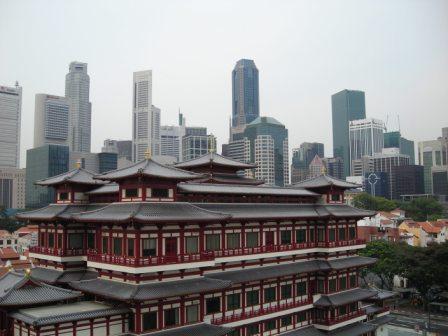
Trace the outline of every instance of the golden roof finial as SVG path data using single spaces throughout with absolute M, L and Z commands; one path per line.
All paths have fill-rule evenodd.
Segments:
M 76 167 L 76 169 L 80 169 L 82 165 L 82 163 L 81 159 L 78 159 L 75 165 Z
M 148 147 L 144 154 L 146 160 L 152 159 L 151 158 L 151 149 Z

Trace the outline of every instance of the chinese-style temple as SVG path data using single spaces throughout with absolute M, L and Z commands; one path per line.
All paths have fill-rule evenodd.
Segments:
M 386 322 L 389 309 L 377 291 L 360 288 L 358 276 L 363 267 L 374 263 L 375 259 L 358 256 L 357 252 L 365 247 L 365 242 L 357 238 L 356 221 L 375 214 L 343 204 L 344 189 L 353 188 L 353 184 L 323 176 L 284 188 L 262 185 L 262 181 L 247 178 L 240 171 L 254 167 L 212 153 L 171 167 L 148 158 L 129 167 L 97 175 L 80 168 L 36 183 L 56 188 L 56 202 L 44 208 L 20 214 L 17 218 L 39 226 L 39 244 L 30 253 L 39 265 L 22 277 L 9 273 L 0 280 L 0 336 L 13 335 L 66 335 L 237 336 L 274 335 L 297 336 L 330 335 L 373 335 L 378 325 Z

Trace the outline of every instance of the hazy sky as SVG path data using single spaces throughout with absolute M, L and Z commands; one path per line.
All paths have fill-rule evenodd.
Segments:
M 82 1 L 0 0 L 0 85 L 12 86 L 17 79 L 23 88 L 22 131 L 22 167 L 25 162 L 25 150 L 33 146 L 34 97 L 36 93 L 64 94 L 65 75 L 72 60 L 87 62 L 91 80 L 92 124 L 92 151 L 99 151 L 105 138 L 131 139 L 131 117 L 132 71 L 153 69 L 153 103 L 162 109 L 162 124 L 176 124 L 178 107 L 187 118 L 187 125 L 207 126 L 221 144 L 228 139 L 228 121 L 231 114 L 231 72 L 236 61 L 241 58 L 253 58 L 260 72 L 260 113 L 277 118 L 288 127 L 290 149 L 305 141 L 324 141 L 327 156 L 332 153 L 331 109 L 330 95 L 345 88 L 365 90 L 367 115 L 385 120 L 389 116 L 388 129 L 396 129 L 399 114 L 403 136 L 417 141 L 435 138 L 448 123 L 448 0 L 385 0 L 233 1 L 225 0 L 181 1 Z

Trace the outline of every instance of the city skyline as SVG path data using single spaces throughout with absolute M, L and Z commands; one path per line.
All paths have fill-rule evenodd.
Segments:
M 275 117 L 289 128 L 291 149 L 308 140 L 325 143 L 327 157 L 332 151 L 331 128 L 331 95 L 345 88 L 366 91 L 367 116 L 389 121 L 388 130 L 398 130 L 397 115 L 400 115 L 402 135 L 417 142 L 430 139 L 439 129 L 446 111 L 446 95 L 442 84 L 448 65 L 448 49 L 442 42 L 447 37 L 446 2 L 435 2 L 408 6 L 400 24 L 388 22 L 404 2 L 391 4 L 381 21 L 385 26 L 383 31 L 373 31 L 367 25 L 374 16 L 368 12 L 386 11 L 384 2 L 339 7 L 329 3 L 320 11 L 320 6 L 286 3 L 275 8 L 259 5 L 260 19 L 249 18 L 253 26 L 239 38 L 234 38 L 231 50 L 220 50 L 213 40 L 206 50 L 186 51 L 181 59 L 163 43 L 170 37 L 172 44 L 182 50 L 188 42 L 194 49 L 209 35 L 201 35 L 196 42 L 189 37 L 198 30 L 184 22 L 198 16 L 205 17 L 212 31 L 224 39 L 219 44 L 229 42 L 236 29 L 226 22 L 224 31 L 217 30 L 225 13 L 233 11 L 234 3 L 223 6 L 219 13 L 203 2 L 200 12 L 188 11 L 178 21 L 185 31 L 181 32 L 171 26 L 161 29 L 154 24 L 136 38 L 142 49 L 137 55 L 135 46 L 130 55 L 124 52 L 121 44 L 116 44 L 131 30 L 140 27 L 138 12 L 125 20 L 125 27 L 115 40 L 105 39 L 106 47 L 100 53 L 93 42 L 101 36 L 88 13 L 85 19 L 87 27 L 78 27 L 85 36 L 87 30 L 91 30 L 92 40 L 79 40 L 74 29 L 65 24 L 58 33 L 52 30 L 59 14 L 63 10 L 69 23 L 84 14 L 70 10 L 70 4 L 53 4 L 45 21 L 39 11 L 23 10 L 23 4 L 4 2 L 0 16 L 2 41 L 10 46 L 10 53 L 3 55 L 0 70 L 3 85 L 12 86 L 17 79 L 23 88 L 21 163 L 25 162 L 25 150 L 32 147 L 33 137 L 24 136 L 33 131 L 34 95 L 41 92 L 64 96 L 64 77 L 67 65 L 73 60 L 88 63 L 91 81 L 92 123 L 92 151 L 98 152 L 106 138 L 131 139 L 132 72 L 152 68 L 158 81 L 154 87 L 154 97 L 163 112 L 162 125 L 176 124 L 178 107 L 193 124 L 206 126 L 218 139 L 219 144 L 226 142 L 228 135 L 228 121 L 231 115 L 231 71 L 237 59 L 246 58 L 253 59 L 260 71 L 260 115 Z M 53 43 L 61 47 L 57 54 L 33 58 L 27 58 L 22 45 L 15 42 L 5 34 L 17 15 L 31 22 L 39 18 L 39 24 L 33 32 L 16 26 L 17 34 L 23 37 L 23 45 L 34 45 L 37 35 L 53 33 Z M 360 46 L 368 40 L 379 50 L 374 53 L 351 47 L 345 48 L 346 41 L 341 41 L 337 36 L 345 32 Z M 334 10 L 344 10 L 349 22 L 335 28 L 333 20 L 324 24 Z M 131 9 L 118 6 L 114 9 L 99 6 L 110 15 L 104 24 L 108 27 L 116 16 Z M 294 31 L 293 41 L 307 46 L 307 51 L 290 47 L 286 40 L 276 38 Z M 291 11 L 296 16 L 309 14 L 309 18 L 299 24 L 287 15 L 284 22 L 278 23 L 282 13 Z M 262 22 L 269 14 L 278 24 L 269 33 L 262 29 Z M 160 6 L 157 13 L 177 18 L 181 13 L 169 6 Z M 328 51 L 324 44 L 334 45 L 335 41 L 341 44 L 329 60 L 325 55 Z M 318 132 L 298 121 L 305 117 L 307 122 L 321 125 Z M 427 28 L 421 31 L 410 24 L 417 19 Z M 268 46 L 275 47 L 268 56 L 262 51 Z M 322 24 L 320 32 L 314 32 L 311 28 L 316 24 Z M 155 39 L 153 43 L 139 43 L 149 36 Z M 403 54 L 407 57 L 399 62 L 392 61 Z M 196 57 L 198 52 L 207 55 L 206 59 Z M 252 32 L 254 40 L 247 42 L 246 38 Z M 204 70 L 197 76 L 199 63 Z M 391 43 L 401 35 L 400 43 Z M 72 37 L 79 43 L 67 43 Z M 37 4 L 25 2 L 31 8 Z M 351 31 L 355 24 L 358 31 Z M 115 57 L 103 57 L 112 53 Z M 126 46 L 133 40 L 124 42 Z

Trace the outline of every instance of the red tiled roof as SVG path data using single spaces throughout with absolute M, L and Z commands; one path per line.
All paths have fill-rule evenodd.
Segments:
M 397 218 L 397 215 L 391 214 L 393 213 L 382 211 L 377 212 L 382 216 L 388 218 L 388 219 L 392 219 Z
M 4 248 L 0 249 L 0 259 L 2 260 L 19 259 L 20 257 L 18 253 L 13 249 L 9 247 L 8 248 Z
M 21 236 L 31 233 L 36 232 L 38 232 L 38 226 L 36 225 L 26 225 L 28 226 L 20 227 L 17 231 L 16 229 L 15 233 Z
M 0 237 L 10 236 L 11 234 L 6 230 L 0 230 Z
M 441 232 L 441 228 L 439 227 L 435 227 L 429 222 L 419 222 L 420 225 L 423 230 L 428 233 L 432 233 L 437 234 Z

